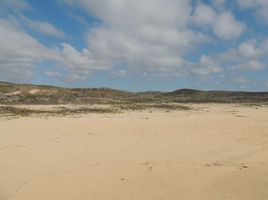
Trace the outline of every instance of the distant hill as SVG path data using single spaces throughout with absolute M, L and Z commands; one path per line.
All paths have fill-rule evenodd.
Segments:
M 106 88 L 77 88 L 71 89 L 51 86 L 41 85 L 19 84 L 0 82 L 0 104 L 77 104 L 88 104 L 99 103 L 103 104 L 118 103 L 187 103 L 262 103 L 268 103 L 268 92 L 256 92 L 222 91 L 204 91 L 188 89 L 181 89 L 170 92 L 159 92 L 155 91 L 145 92 L 140 92 L 136 93 Z

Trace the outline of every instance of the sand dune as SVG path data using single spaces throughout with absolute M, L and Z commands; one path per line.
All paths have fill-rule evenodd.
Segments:
M 40 118 L 28 117 L 8 120 L 4 118 L 0 118 L 0 200 L 50 200 L 54 199 L 61 200 L 172 200 L 241 200 L 266 200 L 268 196 L 268 107 L 248 107 L 233 105 L 202 104 L 204 105 L 193 105 L 196 109 L 189 111 L 176 111 L 167 113 L 162 111 L 149 112 L 145 111 L 116 114 L 92 114 L 77 116 Z

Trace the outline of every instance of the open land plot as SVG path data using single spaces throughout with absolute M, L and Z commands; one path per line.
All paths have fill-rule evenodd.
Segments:
M 168 108 L 163 109 L 150 107 L 150 109 L 119 112 L 100 112 L 85 113 L 75 112 L 70 115 L 40 115 L 40 113 L 27 113 L 31 109 L 40 110 L 40 108 L 22 107 L 27 114 L 17 118 L 1 116 L 0 121 L 0 200 L 49 200 L 53 199 L 62 200 L 83 200 L 87 199 L 102 200 L 152 200 L 161 199 L 176 200 L 181 199 L 188 200 L 232 200 L 266 200 L 268 196 L 268 106 L 247 106 L 228 104 L 186 104 L 192 109 L 181 109 L 166 112 Z M 50 107 L 46 107 L 48 111 L 58 110 Z

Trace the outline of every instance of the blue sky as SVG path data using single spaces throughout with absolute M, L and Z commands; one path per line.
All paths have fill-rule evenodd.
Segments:
M 190 88 L 208 90 L 235 90 L 268 91 L 268 0 L 135 0 L 0 0 L 0 81 L 55 85 L 67 87 L 108 87 L 126 90 L 137 91 L 157 90 L 169 91 L 181 88 Z

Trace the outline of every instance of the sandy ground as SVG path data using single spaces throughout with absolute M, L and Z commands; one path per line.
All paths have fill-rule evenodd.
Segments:
M 27 117 L 16 119 L 0 119 L 0 200 L 10 199 L 15 200 L 175 200 L 268 200 L 268 107 L 246 107 L 234 105 L 215 105 L 195 105 L 203 110 L 167 112 L 160 111 L 148 112 L 132 112 L 120 114 L 92 114 L 79 116 L 39 118 L 33 117 Z

